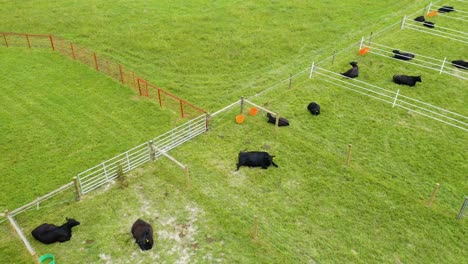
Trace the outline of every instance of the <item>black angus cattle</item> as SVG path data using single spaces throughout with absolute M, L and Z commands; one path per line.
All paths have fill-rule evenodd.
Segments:
M 413 59 L 415 55 L 410 53 L 401 52 L 398 50 L 393 50 L 394 56 L 394 58 L 402 60 L 409 60 Z
M 420 16 L 414 19 L 415 21 L 423 23 L 423 27 L 424 26 L 431 28 L 434 28 L 435 26 L 436 25 L 432 22 L 426 21 L 424 17 L 425 16 Z
M 455 67 L 463 69 L 468 69 L 468 62 L 463 60 L 454 60 L 453 62 L 452 60 L 452 65 Z
M 311 102 L 307 107 L 308 110 L 310 111 L 312 115 L 319 115 L 320 113 L 320 105 L 315 102 Z
M 278 121 L 278 126 L 289 126 L 289 121 L 285 118 L 280 117 Z M 276 117 L 273 116 L 269 113 L 267 113 L 268 123 L 276 124 Z
M 393 80 L 396 84 L 403 85 L 415 86 L 416 82 L 422 82 L 421 76 L 416 76 L 398 75 L 394 75 L 393 78 Z
M 437 12 L 442 13 L 446 13 L 450 12 L 455 11 L 453 6 L 443 6 L 437 10 L 439 11 Z
M 45 244 L 51 244 L 57 242 L 64 242 L 69 241 L 72 236 L 71 228 L 81 224 L 74 219 L 66 217 L 67 222 L 61 226 L 57 226 L 53 224 L 44 223 L 34 229 L 31 233 L 34 238 L 39 241 Z
M 341 74 L 344 76 L 350 78 L 354 78 L 358 77 L 359 73 L 359 69 L 357 65 L 359 63 L 355 62 L 350 62 L 350 65 L 353 67 L 347 71 Z
M 138 219 L 133 225 L 131 231 L 132 234 L 140 248 L 143 251 L 151 249 L 153 246 L 154 241 L 153 240 L 153 231 L 152 226 L 148 223 L 140 219 Z
M 272 165 L 276 167 L 278 167 L 278 165 L 273 162 L 273 157 L 276 157 L 271 155 L 267 152 L 251 151 L 253 152 L 239 152 L 238 159 L 237 167 L 236 171 L 239 170 L 240 166 L 258 167 L 262 167 L 263 169 L 267 169 L 268 167 Z

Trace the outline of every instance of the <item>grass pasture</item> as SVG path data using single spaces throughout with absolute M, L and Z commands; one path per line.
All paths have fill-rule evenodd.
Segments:
M 286 83 L 251 100 L 279 113 L 291 120 L 291 127 L 276 129 L 265 122 L 264 113 L 247 119 L 243 126 L 233 123 L 237 109 L 215 118 L 210 131 L 169 153 L 190 167 L 191 189 L 186 191 L 183 172 L 168 159 L 160 159 L 126 175 L 129 186 L 122 189 L 116 181 L 88 195 L 80 202 L 62 203 L 73 199 L 73 194 L 68 192 L 49 201 L 39 210 L 32 210 L 15 217 L 39 254 L 54 253 L 60 263 L 414 263 L 464 263 L 468 257 L 466 250 L 467 219 L 455 220 L 468 187 L 466 157 L 466 132 L 335 86 L 318 78 L 308 79 L 306 73 L 293 80 L 291 90 Z M 220 1 L 208 4 L 204 1 L 112 1 L 64 1 L 60 4 L 41 1 L 13 3 L 1 1 L 0 9 L 6 15 L 2 24 L 9 31 L 58 34 L 111 57 L 148 77 L 150 82 L 210 111 L 216 111 L 242 96 L 251 96 L 303 69 L 360 39 L 397 21 L 404 15 L 421 9 L 428 1 L 325 1 L 311 4 L 305 1 L 260 1 L 250 2 Z M 81 65 L 50 52 L 1 48 L 1 76 L 9 76 L 5 91 L 17 90 L 23 82 L 31 84 L 23 89 L 32 93 L 29 103 L 15 93 L 2 93 L 1 100 L 15 106 L 22 119 L 11 118 L 12 113 L 4 111 L 2 143 L 8 155 L 3 156 L 1 168 L 13 168 L 10 174 L 22 184 L 34 184 L 32 198 L 43 193 L 44 186 L 50 186 L 49 178 L 61 171 L 78 172 L 169 129 L 173 123 L 172 116 L 159 109 L 157 122 L 147 109 L 154 109 L 156 104 L 137 98 L 131 90 Z M 337 55 L 334 65 L 326 61 L 319 66 L 338 72 L 347 70 L 349 61 L 358 60 L 362 71 L 359 79 L 456 112 L 466 116 L 466 82 L 457 78 L 370 54 L 359 58 L 357 48 Z M 466 45 L 407 30 L 400 31 L 394 28 L 373 39 L 379 43 L 441 58 L 467 58 Z M 82 224 L 74 229 L 72 241 L 46 246 L 33 241 L 29 231 L 42 222 L 62 223 L 65 216 L 77 218 Z M 30 263 L 31 259 L 7 223 L 0 225 L 0 256 L 14 263 Z M 236 156 L 239 150 L 266 150 L 273 154 L 279 167 L 266 170 L 243 168 L 235 173 Z M 128 231 L 138 217 L 152 222 L 156 236 L 155 249 L 141 253 Z M 398 71 L 424 75 L 417 88 L 401 87 L 392 83 L 390 77 Z M 6 206 L 23 203 L 17 189 L 2 188 Z M 318 101 L 322 107 L 322 115 L 313 118 L 305 108 L 310 101 Z M 29 146 L 43 138 L 45 148 L 23 147 L 21 139 L 29 137 L 36 130 Z M 29 156 L 40 157 L 23 166 L 7 166 L 25 161 L 20 148 L 32 151 Z M 436 182 L 442 184 L 435 202 L 430 208 L 427 202 Z M 351 167 L 345 166 L 348 143 L 353 145 Z M 74 97 L 87 96 L 76 102 L 62 96 L 62 86 Z M 255 214 L 259 218 L 258 240 L 252 239 Z M 39 170 L 48 173 L 31 179 L 23 177 Z M 69 181 L 68 177 L 51 182 L 59 186 Z M 448 26 L 453 22 L 440 17 L 436 21 Z M 48 19 L 53 14 L 67 14 L 55 20 Z M 444 2 L 464 9 L 458 1 Z M 64 136 L 75 139 L 62 146 Z M 47 118 L 26 121 L 39 115 Z M 69 127 L 78 127 L 79 131 L 65 130 Z M 76 148 L 76 153 L 69 153 L 69 148 Z M 52 166 L 65 158 L 59 167 Z M 96 144 L 84 146 L 84 141 Z

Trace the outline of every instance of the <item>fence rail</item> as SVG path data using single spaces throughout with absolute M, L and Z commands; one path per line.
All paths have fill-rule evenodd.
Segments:
M 401 29 L 405 28 L 425 33 L 445 38 L 465 43 L 468 43 L 468 33 L 463 31 L 456 30 L 446 27 L 437 26 L 434 28 L 427 28 L 423 26 L 424 22 L 420 22 L 409 19 L 405 16 L 402 20 L 401 25 Z
M 152 141 L 141 144 L 127 151 L 101 163 L 78 174 L 77 176 L 80 187 L 80 193 L 83 195 L 115 179 L 119 176 L 119 171 L 125 173 L 138 167 L 162 155 L 160 152 L 154 152 L 150 149 L 152 144 L 162 151 L 167 152 L 197 136 L 203 133 L 207 130 L 207 121 L 208 115 L 200 115 L 199 117 L 192 119 L 185 123 L 153 139 Z

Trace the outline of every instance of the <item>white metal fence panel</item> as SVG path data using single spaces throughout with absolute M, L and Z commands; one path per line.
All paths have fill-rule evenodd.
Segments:
M 151 150 L 150 143 L 152 142 L 146 142 L 127 151 L 100 164 L 86 170 L 78 174 L 77 176 L 80 186 L 80 190 L 81 194 L 85 194 L 101 186 L 118 177 L 118 172 L 121 168 L 123 174 L 138 167 L 152 159 L 152 155 L 156 158 L 162 155 L 161 153 L 157 152 L 153 154 Z M 153 144 L 158 148 L 166 152 L 203 133 L 207 130 L 206 115 L 201 115 L 157 137 L 153 140 Z

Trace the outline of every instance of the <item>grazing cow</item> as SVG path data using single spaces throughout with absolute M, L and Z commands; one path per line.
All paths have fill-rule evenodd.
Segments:
M 353 78 L 358 77 L 359 72 L 357 64 L 359 64 L 356 62 L 350 62 L 350 65 L 353 67 L 344 73 L 342 73 L 342 75 L 349 78 Z
M 140 219 L 138 219 L 133 225 L 131 231 L 132 234 L 142 251 L 148 250 L 152 248 L 154 243 L 153 238 L 153 231 L 152 226 L 148 223 Z
M 443 6 L 437 10 L 439 11 L 437 12 L 442 13 L 446 13 L 450 12 L 455 11 L 453 6 Z
M 37 240 L 45 244 L 51 244 L 56 242 L 60 242 L 60 243 L 68 241 L 71 239 L 72 235 L 71 229 L 75 226 L 80 225 L 80 223 L 74 219 L 66 217 L 67 222 L 61 226 L 57 226 L 53 224 L 44 223 L 37 227 L 31 232 L 33 237 Z
M 319 115 L 320 113 L 320 105 L 315 102 L 311 102 L 307 107 L 307 108 L 311 113 L 313 115 Z
M 411 53 L 400 52 L 399 50 L 393 50 L 394 56 L 394 58 L 402 60 L 409 60 L 413 59 L 415 55 Z
M 394 75 L 393 78 L 393 80 L 396 84 L 403 85 L 415 86 L 416 82 L 422 82 L 421 76 L 416 76 L 398 75 Z
M 415 21 L 423 23 L 423 27 L 424 26 L 431 28 L 434 28 L 435 26 L 436 25 L 432 22 L 426 21 L 424 17 L 425 16 L 420 16 L 414 19 Z
M 273 157 L 276 157 L 271 155 L 267 152 L 263 152 L 253 151 L 251 152 L 239 152 L 238 159 L 237 167 L 236 171 L 239 170 L 240 166 L 258 167 L 262 167 L 263 169 L 267 169 L 268 167 L 272 165 L 276 167 L 278 167 L 278 165 L 273 162 Z
M 468 69 L 468 62 L 463 60 L 454 60 L 453 62 L 452 60 L 452 65 L 458 68 L 464 69 Z
M 278 121 L 278 126 L 289 126 L 289 121 L 285 118 L 280 117 Z M 276 117 L 273 116 L 269 113 L 267 113 L 268 123 L 276 124 Z

